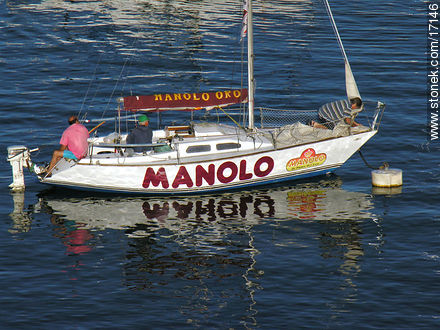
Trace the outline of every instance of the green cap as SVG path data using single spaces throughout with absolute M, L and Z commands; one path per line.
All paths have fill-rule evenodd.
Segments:
M 149 119 L 146 115 L 142 115 L 138 117 L 138 122 L 141 123 L 148 121 L 149 121 Z

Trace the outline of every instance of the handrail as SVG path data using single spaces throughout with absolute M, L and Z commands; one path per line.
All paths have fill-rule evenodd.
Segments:
M 159 143 L 139 144 L 129 144 L 111 143 L 91 143 L 91 145 L 96 147 L 111 148 L 117 147 L 126 148 L 145 147 L 153 147 L 169 145 L 166 143 Z
M 384 111 L 386 106 L 385 103 L 378 101 L 372 125 L 371 124 L 372 129 L 374 129 L 378 130 L 383 116 Z

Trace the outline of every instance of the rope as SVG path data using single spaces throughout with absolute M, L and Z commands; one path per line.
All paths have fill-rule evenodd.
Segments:
M 218 108 L 230 119 L 241 129 L 242 129 L 242 126 L 229 115 L 223 108 L 219 107 Z
M 374 167 L 368 164 L 368 163 L 364 157 L 361 151 L 359 150 L 358 149 L 359 155 L 360 153 L 361 158 L 367 167 L 372 168 L 370 169 L 376 170 L 380 168 L 378 168 Z

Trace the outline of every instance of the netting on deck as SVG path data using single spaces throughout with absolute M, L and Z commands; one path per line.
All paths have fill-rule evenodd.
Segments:
M 255 125 L 264 128 L 275 128 L 298 123 L 311 126 L 312 120 L 331 129 L 336 128 L 340 122 L 345 120 L 346 118 L 354 121 L 364 126 L 372 128 L 378 128 L 382 117 L 385 106 L 383 103 L 374 101 L 365 101 L 362 111 L 349 113 L 351 110 L 347 110 L 347 116 L 342 115 L 331 117 L 319 115 L 319 110 L 285 110 L 266 108 L 257 108 L 255 111 Z
M 361 125 L 356 127 L 352 127 L 342 122 L 338 123 L 333 129 L 316 128 L 299 122 L 295 122 L 297 123 L 285 125 L 281 127 L 267 131 L 266 136 L 271 139 L 277 148 L 286 146 L 304 144 L 323 140 L 331 138 L 346 136 L 356 133 L 364 132 L 369 130 L 369 128 Z
M 248 118 L 247 109 L 243 107 L 238 107 L 216 108 L 204 111 L 199 111 L 191 112 L 188 116 L 188 113 L 162 112 L 155 114 L 149 114 L 151 120 L 153 119 L 152 127 L 156 129 L 171 125 L 188 125 L 194 122 L 202 123 L 205 122 L 230 124 L 233 123 L 240 127 L 244 128 L 248 126 Z M 318 115 L 318 109 L 314 110 L 287 110 L 257 107 L 254 112 L 254 121 L 255 127 L 263 129 L 276 129 L 288 125 L 299 124 L 311 126 L 313 121 L 323 125 L 330 129 L 334 129 L 339 123 L 341 119 L 329 122 Z M 364 102 L 365 108 L 352 119 L 366 127 L 378 126 L 382 115 L 377 116 L 378 112 L 383 112 L 384 105 L 376 102 Z
M 305 110 L 301 111 L 291 110 L 285 110 L 266 108 L 258 108 L 256 111 L 258 122 L 258 124 L 256 119 L 256 125 L 258 125 L 262 128 L 274 128 L 283 126 L 287 125 L 291 125 L 295 123 L 300 123 L 305 125 L 310 124 L 312 120 L 314 121 L 318 120 L 318 112 L 315 110 Z

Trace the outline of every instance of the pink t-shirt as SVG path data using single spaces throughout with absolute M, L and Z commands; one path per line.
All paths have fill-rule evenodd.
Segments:
M 88 145 L 87 139 L 89 135 L 87 128 L 81 124 L 77 123 L 71 125 L 64 131 L 60 141 L 60 144 L 67 146 L 67 149 L 71 151 L 77 158 L 78 160 L 81 159 L 87 155 Z

